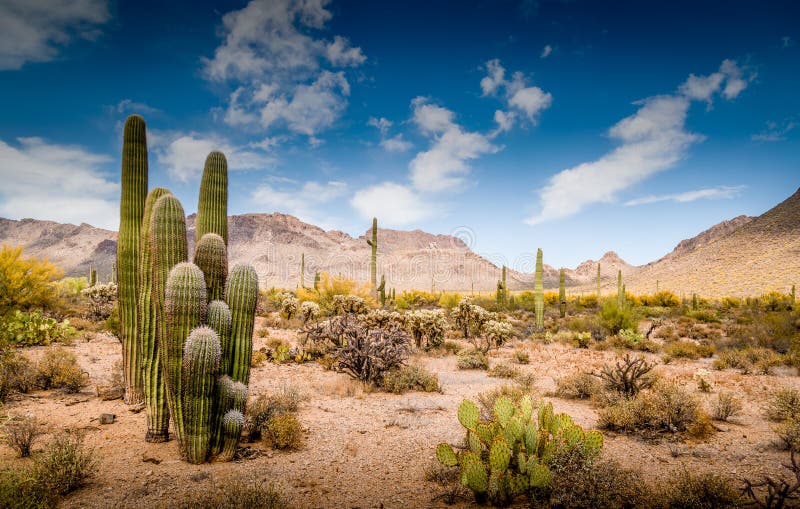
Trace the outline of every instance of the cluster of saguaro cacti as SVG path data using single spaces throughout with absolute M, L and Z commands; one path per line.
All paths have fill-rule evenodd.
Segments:
M 125 277 L 124 272 L 135 266 L 134 342 L 143 382 L 140 388 L 147 412 L 147 442 L 166 442 L 171 419 L 182 455 L 191 463 L 201 463 L 214 456 L 224 460 L 232 459 L 243 425 L 252 349 L 252 337 L 258 293 L 258 282 L 255 270 L 250 265 L 238 265 L 228 272 L 227 245 L 227 164 L 222 153 L 213 151 L 207 158 L 201 185 L 193 263 L 189 262 L 185 213 L 180 201 L 164 188 L 151 189 L 142 203 L 139 226 L 135 229 L 137 250 L 122 250 L 122 230 L 118 258 L 121 282 Z M 144 121 L 139 117 L 130 117 L 126 123 L 126 144 L 130 124 L 137 127 L 135 139 L 144 140 Z M 144 168 L 144 175 L 137 174 L 138 182 L 144 179 L 146 191 L 146 145 L 143 153 L 137 153 L 138 168 Z M 133 194 L 123 185 L 122 223 L 133 213 L 127 209 L 126 193 Z M 126 179 L 126 153 L 133 151 L 126 145 L 123 156 L 123 183 Z M 120 289 L 120 307 L 122 312 L 123 293 Z M 135 244 L 128 237 L 127 244 Z
M 378 244 L 377 235 L 377 218 L 373 218 L 371 233 L 371 239 L 367 239 L 367 243 L 371 248 L 370 273 L 370 280 L 373 290 L 377 290 L 377 248 Z
M 565 273 L 563 268 L 560 269 L 559 282 L 559 305 L 560 317 L 564 318 L 566 314 L 567 304 L 565 285 Z
M 440 443 L 435 450 L 438 462 L 449 467 L 459 467 L 461 483 L 472 491 L 479 503 L 489 502 L 497 506 L 507 506 L 517 497 L 537 488 L 544 488 L 550 484 L 552 476 L 549 466 L 557 453 L 574 452 L 593 458 L 599 455 L 603 446 L 603 436 L 597 431 L 585 431 L 566 414 L 554 414 L 552 404 L 540 404 L 537 411 L 530 396 L 526 395 L 516 402 L 504 397 L 498 398 L 493 409 L 493 420 L 481 422 L 479 409 L 475 403 L 465 399 L 458 408 L 458 420 L 467 431 L 465 443 L 467 448 L 456 453 L 450 444 Z
M 536 265 L 535 272 L 534 300 L 536 324 L 537 330 L 541 331 L 544 327 L 544 300 L 543 277 L 543 255 L 542 250 L 540 247 L 537 251 Z

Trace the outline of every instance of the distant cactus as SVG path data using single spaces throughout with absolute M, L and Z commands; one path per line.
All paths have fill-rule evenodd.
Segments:
M 140 345 L 137 340 L 137 295 L 140 231 L 148 185 L 148 165 L 145 121 L 139 115 L 131 115 L 126 119 L 124 127 L 121 173 L 120 219 L 117 252 L 117 266 L 119 271 L 118 294 L 120 326 L 123 356 L 123 368 L 125 384 L 125 402 L 129 404 L 139 404 L 144 400 L 141 364 Z
M 386 276 L 382 275 L 380 284 L 377 289 L 379 300 L 381 304 L 381 306 L 385 306 L 386 302 L 386 292 L 385 288 L 386 284 L 385 277 Z
M 694 293 L 692 295 L 692 300 L 691 307 L 692 305 L 692 310 L 695 311 L 698 309 L 698 300 L 697 295 L 698 294 Z
M 565 273 L 563 268 L 560 269 L 559 286 L 559 306 L 560 314 L 561 318 L 564 318 L 566 314 L 567 304 L 566 294 L 565 287 Z
M 166 376 L 166 384 L 170 413 L 179 442 L 183 442 L 185 436 L 183 401 L 182 395 L 184 394 L 182 371 L 184 345 L 191 331 L 205 322 L 207 309 L 206 287 L 202 271 L 194 263 L 182 262 L 173 267 L 169 274 L 165 288 L 164 301 L 164 309 L 166 320 L 166 336 L 164 342 L 159 336 L 159 349 Z M 185 453 L 185 443 L 180 443 L 181 449 Z
M 534 300 L 536 323 L 537 330 L 542 331 L 544 327 L 543 323 L 544 313 L 543 277 L 543 255 L 542 250 L 540 247 L 537 251 L 535 274 L 535 291 Z
M 252 353 L 252 341 L 258 293 L 258 280 L 256 270 L 251 265 L 237 265 L 230 272 L 226 287 L 225 300 L 230 309 L 232 319 L 231 330 L 231 356 L 228 361 L 228 374 L 236 381 L 248 384 L 249 378 Z
M 184 448 L 188 462 L 196 464 L 201 463 L 208 458 L 212 435 L 212 409 L 215 381 L 219 368 L 221 354 L 218 336 L 210 327 L 198 327 L 190 333 L 184 345 L 182 365 L 183 417 L 185 431 Z
M 195 240 L 196 244 L 206 233 L 215 233 L 221 236 L 227 246 L 228 242 L 227 219 L 228 185 L 227 162 L 224 154 L 214 150 L 207 157 L 201 182 L 196 223 Z
M 203 272 L 207 287 L 207 296 L 209 301 L 222 299 L 224 295 L 225 281 L 227 277 L 228 265 L 227 249 L 223 238 L 219 235 L 215 233 L 207 233 L 201 237 L 195 248 L 193 261 Z
M 622 279 L 622 274 L 621 270 L 618 270 L 617 289 L 617 306 L 621 308 L 625 303 L 625 296 Z
M 158 186 L 147 194 L 140 233 L 140 241 L 141 253 L 139 261 L 137 315 L 137 336 L 142 346 L 140 354 L 143 373 L 143 382 L 147 419 L 146 442 L 162 442 L 168 440 L 168 428 L 169 416 L 167 404 L 165 383 L 156 344 L 156 326 L 157 320 L 156 301 L 153 297 L 153 250 L 151 242 L 151 225 L 156 202 L 164 195 L 170 195 L 169 191 Z M 161 247 L 168 247 L 168 243 L 160 236 Z M 161 210 L 159 222 L 163 222 L 165 209 Z M 186 245 L 185 235 L 180 240 Z M 166 260 L 167 265 L 173 260 Z M 159 258 L 164 259 L 166 253 Z M 163 298 L 159 300 L 163 305 Z
M 496 300 L 496 304 L 501 305 L 507 303 L 506 269 L 505 265 L 502 266 L 501 279 L 497 283 Z
M 601 267 L 599 262 L 597 265 L 597 293 L 598 303 L 599 305 L 599 300 L 601 296 Z
M 91 265 L 90 269 L 89 282 L 89 287 L 94 287 L 97 283 L 97 271 L 95 267 Z
M 319 272 L 315 272 L 314 279 L 314 290 L 318 291 L 321 280 L 321 276 L 320 276 Z
M 367 238 L 367 243 L 371 248 L 370 273 L 370 279 L 373 290 L 377 290 L 377 248 L 378 244 L 377 235 L 377 218 L 373 218 L 371 234 L 371 240 Z

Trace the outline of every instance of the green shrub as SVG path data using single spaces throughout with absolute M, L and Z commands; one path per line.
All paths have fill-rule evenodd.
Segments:
M 656 384 L 649 390 L 638 393 L 636 397 L 631 399 L 622 399 L 606 408 L 600 410 L 599 415 L 600 426 L 606 429 L 627 432 L 642 431 L 665 432 L 684 432 L 688 431 L 692 434 L 704 435 L 706 431 L 692 426 L 706 425 L 707 416 L 702 412 L 699 401 L 684 389 L 673 383 L 661 383 Z
M 715 420 L 726 421 L 732 417 L 736 416 L 742 411 L 743 407 L 741 399 L 737 397 L 731 392 L 720 392 L 713 409 L 712 415 Z
M 35 440 L 45 432 L 34 416 L 16 418 L 5 424 L 2 429 L 2 433 L 7 444 L 17 452 L 18 457 L 29 457 Z
M 297 412 L 299 407 L 299 403 L 303 400 L 302 394 L 295 388 L 288 385 L 284 385 L 271 395 L 261 395 L 254 401 L 247 406 L 245 429 L 247 431 L 248 439 L 252 441 L 259 439 L 262 435 L 263 428 L 267 421 L 273 417 L 278 415 L 289 414 Z
M 291 450 L 299 448 L 302 444 L 302 432 L 300 422 L 294 414 L 288 413 L 276 415 L 267 420 L 262 429 L 262 437 L 267 444 L 274 449 Z
M 46 345 L 55 341 L 68 342 L 75 336 L 76 332 L 74 328 L 70 326 L 67 320 L 60 323 L 56 320 L 45 316 L 39 311 L 25 312 L 17 310 L 5 318 L 0 319 L 0 341 L 5 341 L 17 346 L 25 346 Z
M 695 360 L 701 358 L 710 357 L 714 354 L 714 350 L 713 346 L 695 343 L 690 341 L 675 341 L 664 346 L 663 349 L 664 353 L 674 358 L 683 358 Z
M 0 405 L 5 401 L 9 394 L 14 392 L 27 393 L 35 387 L 36 383 L 36 371 L 32 363 L 23 355 L 11 348 L 2 346 L 4 343 L 0 340 Z
M 741 491 L 731 479 L 712 473 L 692 473 L 687 470 L 683 470 L 677 475 L 671 477 L 659 491 L 658 498 L 666 509 L 718 509 L 738 507 L 741 501 Z
M 718 359 L 715 359 L 712 365 L 716 369 L 722 369 L 735 368 L 740 370 L 744 374 L 750 374 L 754 372 L 761 374 L 770 374 L 774 367 L 784 364 L 784 357 L 770 349 L 755 347 L 749 347 L 741 350 L 727 350 L 720 353 Z
M 86 480 L 93 475 L 96 465 L 92 451 L 84 448 L 83 439 L 79 433 L 67 432 L 56 436 L 52 442 L 48 444 L 42 454 L 36 456 L 33 468 L 33 476 L 37 485 L 47 492 L 63 496 L 81 487 Z
M 597 461 L 593 462 L 575 462 L 555 473 L 554 478 L 545 497 L 532 503 L 530 507 L 538 509 L 620 509 L 653 508 L 653 494 L 639 472 L 624 468 L 616 461 Z
M 4 244 L 0 248 L 0 317 L 4 317 L 15 311 L 25 311 L 33 309 L 45 309 L 58 305 L 58 291 L 53 282 L 61 277 L 61 270 L 45 260 L 34 258 L 23 258 L 23 246 L 11 247 Z
M 454 341 L 448 340 L 442 343 L 441 348 L 444 351 L 450 354 L 458 354 L 462 350 L 462 346 L 458 343 Z
M 88 385 L 88 376 L 80 367 L 74 354 L 63 348 L 55 348 L 47 350 L 37 364 L 37 385 L 43 389 L 61 388 L 70 393 L 78 392 L 82 388 Z
M 598 378 L 592 374 L 581 371 L 576 371 L 571 374 L 556 380 L 556 388 L 554 393 L 558 397 L 566 399 L 589 399 L 601 390 L 601 384 Z
M 716 311 L 709 309 L 702 309 L 698 310 L 689 312 L 688 316 L 700 322 L 707 323 L 719 323 L 720 321 L 717 315 Z
M 765 416 L 770 420 L 777 422 L 800 418 L 800 391 L 793 388 L 784 388 L 776 391 L 769 400 L 765 408 Z
M 607 300 L 603 305 L 599 316 L 600 324 L 609 334 L 616 334 L 625 329 L 635 330 L 637 325 L 637 321 L 632 310 L 628 307 L 621 307 L 617 305 L 616 301 L 612 300 Z
M 382 387 L 386 390 L 396 394 L 400 394 L 409 391 L 435 392 L 440 390 L 438 377 L 421 366 L 413 365 L 409 366 L 404 366 L 389 371 L 385 373 L 382 383 Z
M 517 348 L 514 352 L 514 361 L 520 364 L 529 364 L 530 360 L 530 356 L 528 351 L 523 348 Z
M 233 478 L 220 483 L 216 483 L 210 487 L 204 486 L 182 497 L 181 502 L 176 505 L 172 502 L 165 504 L 163 508 L 196 509 L 283 509 L 289 507 L 287 502 L 282 495 L 271 487 L 256 480 L 245 480 Z
M 491 377 L 500 378 L 514 379 L 520 376 L 520 372 L 517 368 L 510 366 L 506 364 L 498 364 L 493 367 L 487 371 L 487 375 Z
M 487 356 L 479 350 L 472 349 L 466 352 L 463 352 L 458 355 L 457 365 L 458 369 L 474 369 L 487 370 L 489 367 L 489 362 Z

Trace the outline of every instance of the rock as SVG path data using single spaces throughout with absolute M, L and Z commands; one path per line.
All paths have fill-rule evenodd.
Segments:
M 115 421 L 115 414 L 114 414 L 105 413 L 100 415 L 99 420 L 100 424 L 113 424 Z

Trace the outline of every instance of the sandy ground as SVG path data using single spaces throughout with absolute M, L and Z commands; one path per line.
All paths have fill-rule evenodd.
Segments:
M 460 401 L 510 381 L 487 377 L 484 371 L 457 371 L 455 356 L 413 358 L 439 376 L 443 393 L 409 393 L 402 395 L 360 391 L 344 374 L 330 373 L 317 364 L 291 365 L 266 364 L 252 370 L 250 398 L 290 385 L 307 395 L 298 415 L 304 427 L 305 445 L 297 452 L 272 452 L 259 443 L 250 444 L 264 454 L 230 463 L 191 465 L 180 461 L 175 441 L 151 445 L 144 442 L 145 413 L 132 413 L 122 401 L 102 401 L 94 395 L 94 385 L 108 382 L 114 363 L 121 358 L 120 345 L 116 338 L 94 334 L 70 347 L 93 383 L 80 394 L 66 395 L 54 390 L 12 397 L 0 414 L 32 414 L 54 428 L 73 427 L 86 430 L 86 443 L 97 452 L 98 473 L 86 487 L 64 499 L 63 507 L 164 507 L 193 491 L 230 478 L 252 478 L 276 485 L 296 508 L 380 508 L 447 507 L 433 498 L 440 493 L 438 486 L 424 480 L 424 471 L 433 462 L 435 445 L 442 441 L 459 442 L 464 435 L 455 415 Z M 693 375 L 701 366 L 710 369 L 710 360 L 678 361 L 657 368 L 663 377 L 679 381 L 696 393 L 709 408 L 719 390 L 734 390 L 745 402 L 744 412 L 731 423 L 718 423 L 720 431 L 706 442 L 682 442 L 666 437 L 656 441 L 606 432 L 604 455 L 641 469 L 649 479 L 658 479 L 674 469 L 686 468 L 692 471 L 714 471 L 742 478 L 778 472 L 785 455 L 771 445 L 776 436 L 762 414 L 764 401 L 777 387 L 800 387 L 800 379 L 786 370 L 773 376 L 744 376 L 732 371 L 711 371 L 715 384 L 711 394 L 697 393 Z M 561 344 L 541 345 L 526 344 L 532 363 L 517 368 L 536 377 L 536 389 L 543 395 L 554 388 L 554 380 L 577 369 L 590 370 L 616 358 L 617 352 L 572 349 Z M 550 398 L 557 412 L 566 412 L 587 429 L 597 425 L 597 412 L 591 403 Z M 23 465 L 8 446 L 0 445 L 0 465 Z M 514 349 L 506 346 L 492 357 L 492 363 L 509 362 Z M 116 414 L 116 423 L 100 426 L 97 417 L 102 413 Z M 294 332 L 271 329 L 271 336 L 294 340 Z M 43 348 L 28 348 L 25 353 L 35 359 Z M 255 348 L 261 347 L 266 340 L 255 339 Z M 458 507 L 473 507 L 469 501 Z

